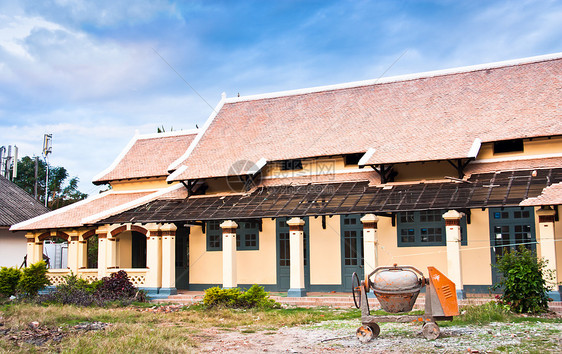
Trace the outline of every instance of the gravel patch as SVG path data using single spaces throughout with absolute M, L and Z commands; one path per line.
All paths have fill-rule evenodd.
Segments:
M 441 353 L 455 353 L 462 352 L 483 353 L 508 349 L 512 352 L 523 352 L 534 351 L 559 353 L 562 345 L 562 323 L 493 323 L 482 326 L 461 326 L 441 327 L 441 336 L 435 340 L 428 340 L 423 337 L 420 324 L 409 324 L 387 323 L 380 324 L 381 330 L 380 336 L 367 344 L 360 343 L 355 337 L 355 331 L 360 324 L 358 320 L 348 320 L 346 321 L 328 321 L 317 324 L 294 327 L 285 327 L 275 331 L 262 331 L 254 333 L 245 333 L 243 329 L 234 331 L 215 328 L 205 331 L 205 338 L 198 350 L 209 352 L 262 352 L 285 353 L 307 353 L 328 351 L 335 352 L 364 352 L 387 353 L 412 352 Z

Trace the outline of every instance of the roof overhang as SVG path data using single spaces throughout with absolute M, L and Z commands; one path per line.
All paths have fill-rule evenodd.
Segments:
M 517 206 L 530 196 L 538 195 L 544 188 L 552 183 L 562 182 L 562 168 L 553 169 L 531 170 L 476 174 L 461 183 L 456 181 L 431 183 L 389 184 L 385 186 L 371 187 L 368 181 L 300 185 L 296 186 L 290 185 L 258 188 L 251 193 L 220 196 L 201 196 L 172 200 L 157 200 L 100 221 L 97 223 L 124 223 L 133 221 L 142 223 L 155 222 L 184 222 L 208 220 L 249 219 L 273 217 L 329 215 L 359 213 L 392 213 L 404 211 L 427 210 L 464 210 L 480 208 Z

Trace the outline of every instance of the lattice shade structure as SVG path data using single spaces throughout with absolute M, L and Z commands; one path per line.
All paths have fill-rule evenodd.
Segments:
M 492 207 L 518 206 L 520 202 L 528 198 L 538 196 L 545 187 L 562 181 L 562 168 L 554 169 L 527 170 L 492 173 L 474 174 L 466 181 L 458 182 L 421 183 L 372 187 L 365 181 L 294 186 L 259 187 L 251 193 L 244 195 L 216 196 L 194 196 L 179 200 L 159 200 L 151 202 L 98 222 L 98 224 L 136 222 L 144 223 L 153 222 L 171 222 L 258 218 L 271 217 L 311 216 L 360 213 L 389 213 L 403 211 L 442 209 L 464 209 Z

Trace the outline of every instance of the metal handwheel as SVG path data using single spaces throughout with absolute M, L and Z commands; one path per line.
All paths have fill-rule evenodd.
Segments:
M 353 298 L 355 306 L 359 309 L 361 306 L 361 285 L 359 279 L 359 278 L 356 272 L 355 271 L 352 275 L 351 283 L 352 289 Z

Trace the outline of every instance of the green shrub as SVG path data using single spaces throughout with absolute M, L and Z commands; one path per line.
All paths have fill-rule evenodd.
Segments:
M 15 295 L 18 283 L 21 277 L 22 273 L 19 269 L 13 268 L 2 267 L 0 270 L 0 295 L 7 297 Z
M 24 268 L 20 279 L 17 288 L 18 292 L 25 296 L 29 297 L 33 297 L 37 295 L 38 291 L 44 288 L 46 286 L 51 284 L 47 276 L 47 269 L 46 264 L 43 260 L 34 264 L 32 264 L 28 267 Z
M 279 307 L 279 304 L 274 301 L 274 300 L 269 298 L 269 293 L 265 291 L 263 287 L 255 284 L 240 295 L 238 300 L 242 307 L 253 308 L 251 307 L 266 308 L 272 308 Z
M 207 307 L 212 307 L 219 306 L 237 308 L 251 308 L 255 307 L 262 308 L 275 308 L 281 306 L 276 302 L 269 298 L 269 294 L 261 286 L 254 284 L 250 289 L 243 291 L 237 288 L 227 289 L 222 289 L 218 287 L 213 287 L 206 290 L 203 302 Z
M 38 296 L 37 302 L 42 304 L 45 303 L 68 304 L 83 306 L 89 306 L 94 303 L 96 299 L 94 295 L 95 287 L 87 281 L 71 273 L 71 274 L 65 277 L 65 282 L 56 286 L 55 290 L 46 294 Z
M 498 297 L 498 303 L 511 311 L 518 313 L 535 313 L 548 311 L 548 303 L 549 299 L 546 293 L 551 289 L 544 277 L 553 278 L 552 272 L 545 269 L 547 261 L 542 259 L 538 259 L 535 253 L 521 246 L 518 250 L 506 253 L 498 261 L 495 267 L 501 272 L 502 278 L 499 284 L 495 285 L 495 288 L 503 288 L 503 294 Z
M 237 288 L 227 289 L 222 289 L 218 287 L 214 287 L 206 289 L 203 301 L 204 305 L 208 307 L 220 306 L 233 307 L 238 307 L 238 299 L 241 294 L 241 290 Z

